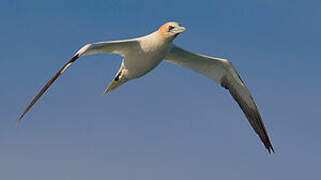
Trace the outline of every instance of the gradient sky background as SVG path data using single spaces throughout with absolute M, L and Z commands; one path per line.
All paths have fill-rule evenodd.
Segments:
M 9 180 L 85 180 L 89 179 L 136 180 L 162 180 L 167 179 L 184 180 L 207 179 L 319 179 L 321 163 L 320 118 L 321 99 L 320 66 L 321 1 L 270 1 L 266 0 L 182 1 L 129 1 L 121 0 L 101 1 L 32 1 L 2 0 L 0 10 L 0 83 L 0 179 Z M 270 156 L 227 91 L 206 78 L 191 71 L 165 62 L 146 76 L 130 82 L 108 95 L 102 96 L 104 90 L 119 68 L 121 58 L 116 55 L 95 55 L 83 57 L 57 81 L 24 118 L 21 126 L 15 127 L 15 121 L 38 91 L 69 58 L 84 44 L 99 41 L 125 39 L 150 33 L 167 21 L 178 21 L 188 29 L 174 41 L 177 45 L 192 51 L 212 56 L 228 58 L 236 68 L 252 93 L 257 103 L 276 152 Z

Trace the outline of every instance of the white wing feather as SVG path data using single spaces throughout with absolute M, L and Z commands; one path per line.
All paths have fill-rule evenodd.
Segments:
M 194 71 L 204 75 L 220 84 L 225 88 L 228 89 L 233 97 L 237 102 L 243 111 L 252 126 L 261 139 L 268 151 L 274 151 L 264 126 L 263 122 L 259 113 L 256 105 L 250 93 L 238 74 L 235 70 L 233 66 L 225 59 L 211 57 L 192 53 L 173 45 L 172 49 L 170 51 L 165 60 L 172 63 L 186 67 Z
M 46 91 L 57 78 L 77 60 L 80 56 L 101 53 L 112 53 L 119 54 L 123 56 L 125 56 L 129 49 L 134 48 L 132 47 L 138 44 L 138 42 L 134 39 L 130 39 L 132 40 L 111 41 L 107 42 L 100 42 L 86 45 L 81 48 L 55 75 L 45 84 L 39 92 L 29 104 L 20 117 L 17 121 L 18 122 L 20 121 L 29 110 Z
M 100 42 L 84 45 L 76 54 L 82 55 L 86 55 L 102 53 L 111 53 L 118 54 L 123 56 L 127 53 L 129 49 L 133 49 L 133 46 L 138 45 L 138 43 L 136 39 L 132 39 L 128 40 L 110 41 L 104 42 Z

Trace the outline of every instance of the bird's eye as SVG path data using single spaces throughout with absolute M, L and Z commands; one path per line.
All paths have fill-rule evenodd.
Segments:
M 173 28 L 175 27 L 170 25 L 168 28 L 168 32 L 172 30 L 173 29 L 175 29 Z

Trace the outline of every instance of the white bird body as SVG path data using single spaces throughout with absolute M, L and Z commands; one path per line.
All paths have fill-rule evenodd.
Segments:
M 130 50 L 127 55 L 125 54 L 123 62 L 124 66 L 124 68 L 128 71 L 128 75 L 127 77 L 128 79 L 132 79 L 140 77 L 151 71 L 153 69 L 159 64 L 161 63 L 168 53 L 171 42 L 165 41 L 160 37 L 159 38 L 159 33 L 152 33 L 152 34 L 139 38 L 136 39 L 138 42 L 134 49 Z
M 172 43 L 176 36 L 186 29 L 175 22 L 169 22 L 160 27 L 157 31 L 145 36 L 137 38 L 125 40 L 115 41 L 100 42 L 86 45 L 79 50 L 55 75 L 40 91 L 37 95 L 31 102 L 17 121 L 22 120 L 22 118 L 40 97 L 59 76 L 77 59 L 81 56 L 100 53 L 114 53 L 123 56 L 123 60 L 121 66 L 114 79 L 109 85 L 105 91 L 106 93 L 115 89 L 129 80 L 141 77 L 153 69 L 165 59 L 166 61 L 189 68 L 194 71 L 202 74 L 220 84 L 225 88 L 228 89 L 243 111 L 252 126 L 261 139 L 268 151 L 274 151 L 255 103 L 250 93 L 234 68 L 226 59 L 217 58 L 196 54 L 182 49 Z

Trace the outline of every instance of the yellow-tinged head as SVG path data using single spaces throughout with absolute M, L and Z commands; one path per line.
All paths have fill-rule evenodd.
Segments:
M 183 32 L 187 29 L 179 25 L 179 23 L 175 22 L 168 22 L 164 24 L 158 29 L 158 32 L 162 37 L 167 38 L 173 38 L 175 37 L 182 32 Z

